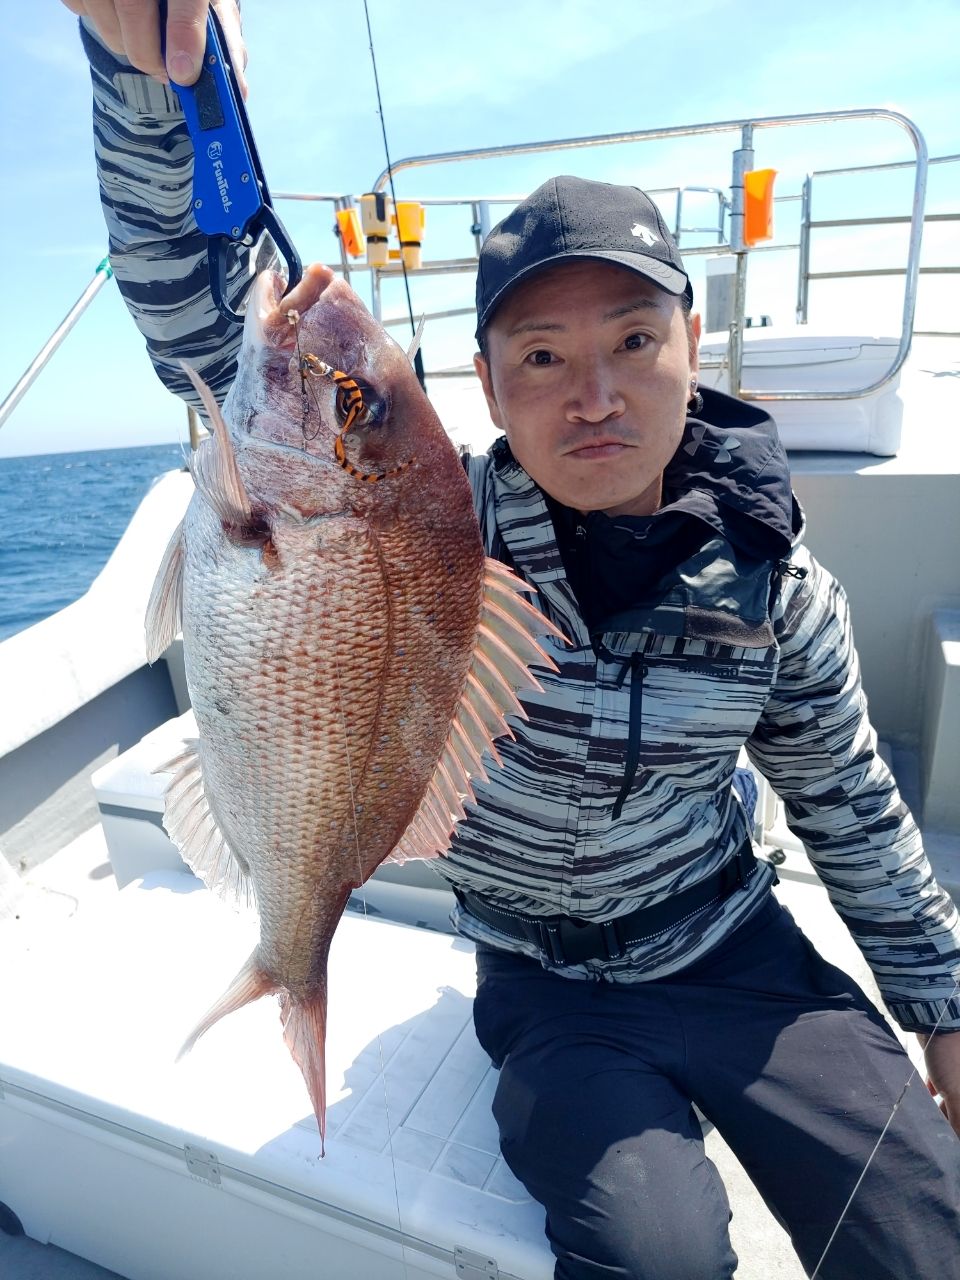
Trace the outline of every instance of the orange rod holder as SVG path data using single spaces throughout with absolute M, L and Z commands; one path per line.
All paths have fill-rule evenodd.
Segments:
M 749 248 L 760 242 L 772 239 L 774 234 L 773 219 L 773 203 L 774 181 L 778 171 L 772 169 L 750 170 L 743 175 L 744 187 L 744 217 L 743 234 L 744 244 Z
M 348 207 L 336 210 L 336 219 L 337 229 L 347 254 L 353 258 L 362 257 L 366 250 L 366 241 L 362 228 L 360 216 L 356 208 Z

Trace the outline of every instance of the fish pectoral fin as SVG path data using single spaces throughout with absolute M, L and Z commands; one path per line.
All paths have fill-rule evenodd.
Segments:
M 552 671 L 557 669 L 554 661 L 534 637 L 547 634 L 563 640 L 563 634 L 520 594 L 532 589 L 499 561 L 486 558 L 484 592 L 472 659 L 463 692 L 434 774 L 417 811 L 387 860 L 399 863 L 413 858 L 426 859 L 446 853 L 456 823 L 464 816 L 463 803 L 475 799 L 470 779 L 488 780 L 482 756 L 487 752 L 497 766 L 502 764 L 494 742 L 499 735 L 513 736 L 505 717 L 511 713 L 525 718 L 525 712 L 515 693 L 527 687 L 538 691 L 541 686 L 529 669 L 533 663 Z
M 177 1056 L 177 1061 L 190 1052 L 200 1037 L 223 1017 L 266 995 L 278 990 L 278 985 L 259 965 L 258 951 L 255 950 L 248 959 L 221 997 L 208 1009 L 182 1046 Z
M 197 489 L 226 524 L 243 527 L 250 523 L 252 516 L 252 506 L 239 470 L 229 430 L 211 390 L 186 362 L 180 361 L 182 366 L 201 398 L 213 429 L 212 438 L 203 442 L 190 456 L 190 469 Z
M 234 908 L 254 908 L 255 899 L 247 868 L 231 850 L 212 813 L 204 787 L 198 739 L 188 739 L 179 754 L 153 772 L 173 774 L 165 792 L 164 826 L 191 870 L 212 891 Z
M 145 618 L 145 644 L 147 661 L 151 664 L 160 657 L 180 632 L 182 625 L 183 578 L 185 558 L 184 551 L 184 523 L 181 519 L 167 546 L 148 603 Z

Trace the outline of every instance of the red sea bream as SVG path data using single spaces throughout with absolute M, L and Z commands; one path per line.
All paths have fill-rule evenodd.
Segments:
M 194 1031 L 188 1045 L 225 1014 L 271 991 L 279 994 L 285 1040 L 302 1070 L 323 1138 L 325 1098 L 324 1048 L 329 944 L 350 893 L 386 859 L 442 856 L 465 803 L 511 713 L 523 714 L 514 691 L 536 685 L 527 665 L 550 663 L 534 636 L 554 629 L 520 594 L 526 587 L 499 563 L 485 558 L 467 478 L 402 349 L 389 338 L 346 284 L 324 267 L 312 266 L 294 291 L 281 299 L 282 280 L 269 271 L 257 279 L 248 309 L 237 377 L 221 411 L 197 378 L 214 434 L 193 456 L 196 493 L 163 561 L 147 615 L 148 650 L 156 658 L 182 627 L 189 690 L 200 733 L 169 766 L 165 823 L 188 864 L 211 888 L 254 903 L 260 918 L 260 942 L 231 985 Z

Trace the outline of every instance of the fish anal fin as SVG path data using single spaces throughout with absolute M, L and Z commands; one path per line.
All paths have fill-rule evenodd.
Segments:
M 148 603 L 145 618 L 145 644 L 147 661 L 151 664 L 161 656 L 180 632 L 182 624 L 182 616 L 184 557 L 184 529 L 182 520 L 178 525 L 167 546 Z
M 496 737 L 513 736 L 505 717 L 507 713 L 524 714 L 515 691 L 541 688 L 529 666 L 533 662 L 552 672 L 558 668 L 535 636 L 547 635 L 563 639 L 562 632 L 522 596 L 533 589 L 500 562 L 486 558 L 484 589 L 473 653 L 461 696 L 433 776 L 415 813 L 387 861 L 402 862 L 411 858 L 429 858 L 445 854 L 456 823 L 463 815 L 463 805 L 474 800 L 472 779 L 488 780 L 483 754 L 488 753 L 493 766 L 503 766 L 494 744 Z
M 164 826 L 189 867 L 207 886 L 231 906 L 246 908 L 256 905 L 246 868 L 231 850 L 212 813 L 204 788 L 199 739 L 188 739 L 174 759 L 156 769 L 156 773 L 176 772 L 165 793 Z

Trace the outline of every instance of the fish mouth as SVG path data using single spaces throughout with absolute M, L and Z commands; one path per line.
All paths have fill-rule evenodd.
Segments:
M 296 345 L 298 319 L 312 308 L 336 278 L 332 270 L 323 264 L 314 263 L 306 268 L 299 283 L 287 293 L 283 294 L 284 278 L 274 271 L 263 271 L 255 282 L 253 299 L 247 309 L 246 320 L 252 331 L 249 336 L 259 345 L 264 345 L 277 350 L 294 350 Z
M 297 285 L 284 295 L 284 276 L 269 268 L 256 276 L 246 311 L 238 374 L 228 398 L 235 437 L 240 441 L 320 459 L 339 432 L 334 383 L 307 372 L 309 366 L 342 366 L 343 357 L 352 358 L 357 327 L 342 305 L 343 285 L 328 266 L 309 264 Z M 330 289 L 330 306 L 324 295 Z
M 299 283 L 285 295 L 283 277 L 270 270 L 262 272 L 255 283 L 252 304 L 247 309 L 245 337 L 254 347 L 286 356 L 299 384 L 299 365 L 302 357 L 310 356 L 352 376 L 362 372 L 366 345 L 361 330 L 360 312 L 368 315 L 350 288 L 324 264 L 314 263 L 307 267 Z

